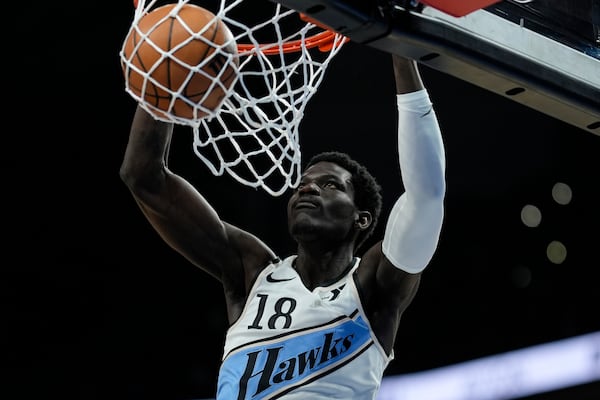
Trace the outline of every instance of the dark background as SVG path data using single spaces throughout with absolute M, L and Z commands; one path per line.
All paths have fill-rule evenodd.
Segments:
M 223 297 L 218 282 L 191 266 L 162 242 L 147 223 L 117 175 L 136 103 L 126 93 L 117 55 L 134 13 L 129 1 L 70 3 L 45 2 L 19 11 L 28 17 L 13 26 L 9 46 L 11 76 L 5 76 L 9 105 L 2 160 L 5 233 L 2 292 L 7 304 L 4 331 L 9 371 L 5 388 L 17 390 L 10 398 L 33 399 L 40 395 L 82 399 L 189 399 L 213 396 L 226 323 Z M 424 370 L 599 330 L 597 273 L 600 218 L 599 165 L 600 138 L 445 74 L 422 68 L 443 131 L 447 155 L 447 213 L 438 251 L 425 273 L 420 290 L 402 322 L 389 375 Z M 310 103 L 301 127 L 303 158 L 325 149 L 345 150 L 370 168 L 383 187 L 385 214 L 402 189 L 395 149 L 395 108 L 390 56 L 350 42 L 330 65 L 325 80 Z M 171 167 L 195 183 L 225 219 L 254 232 L 281 255 L 294 251 L 285 227 L 285 195 L 279 198 L 242 186 L 229 177 L 212 177 L 188 145 L 191 129 L 176 129 Z M 546 258 L 546 245 L 559 239 L 569 251 L 564 264 L 553 264 Z M 520 211 L 528 203 L 542 211 L 541 225 L 532 229 L 521 222 Z M 574 195 L 568 206 L 553 201 L 551 189 L 556 182 L 568 183 Z M 381 236 L 383 222 L 375 234 Z

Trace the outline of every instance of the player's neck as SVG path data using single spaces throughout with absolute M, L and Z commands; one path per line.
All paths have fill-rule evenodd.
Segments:
M 320 286 L 327 286 L 335 282 L 349 270 L 353 264 L 354 256 L 349 250 L 326 253 L 312 253 L 299 250 L 298 255 L 294 262 L 294 267 L 302 279 L 306 287 L 311 290 Z

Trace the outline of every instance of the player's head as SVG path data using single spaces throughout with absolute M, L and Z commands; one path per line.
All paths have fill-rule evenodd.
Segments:
M 356 240 L 354 249 L 358 249 L 372 234 L 377 224 L 381 212 L 382 204 L 381 187 L 365 166 L 364 166 L 345 153 L 334 151 L 318 153 L 310 159 L 305 167 L 305 171 L 310 167 L 320 162 L 330 162 L 338 165 L 349 172 L 351 175 L 351 182 L 354 189 L 354 203 L 357 209 L 370 212 L 371 217 L 371 223 L 366 229 L 361 231 Z

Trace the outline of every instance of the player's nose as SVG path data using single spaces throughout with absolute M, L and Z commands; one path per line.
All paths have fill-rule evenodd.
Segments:
M 301 194 L 318 194 L 320 193 L 320 189 L 318 185 L 314 182 L 304 182 L 306 183 L 301 183 L 298 188 L 298 193 Z

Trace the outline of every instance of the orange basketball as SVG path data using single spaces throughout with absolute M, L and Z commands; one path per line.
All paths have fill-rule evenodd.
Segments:
M 171 115 L 185 119 L 194 120 L 205 116 L 209 113 L 196 107 L 200 106 L 212 111 L 220 107 L 227 91 L 235 81 L 239 59 L 228 55 L 237 55 L 237 48 L 231 32 L 227 26 L 211 12 L 201 7 L 191 4 L 184 4 L 177 12 L 173 11 L 177 4 L 169 4 L 157 8 L 142 17 L 137 24 L 138 29 L 131 29 L 125 40 L 123 47 L 122 66 L 128 89 L 146 103 L 154 114 L 159 117 Z

